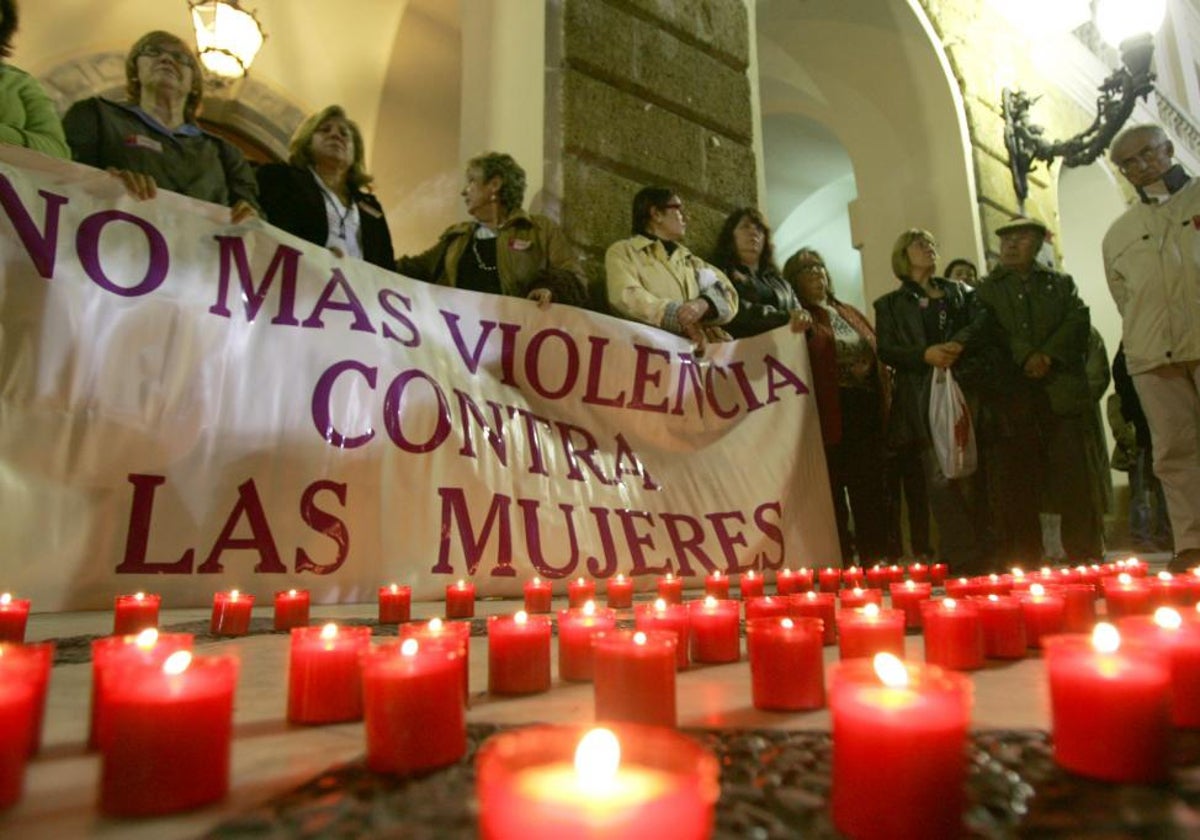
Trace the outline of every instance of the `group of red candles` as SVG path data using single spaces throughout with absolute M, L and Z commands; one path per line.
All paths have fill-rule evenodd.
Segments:
M 684 603 L 681 577 L 660 577 L 655 602 L 633 604 L 633 580 L 622 576 L 608 580 L 607 607 L 596 607 L 595 582 L 584 577 L 567 582 L 568 608 L 557 612 L 559 678 L 593 684 L 596 719 L 620 727 L 675 727 L 675 673 L 690 664 L 740 661 L 740 623 L 744 612 L 754 706 L 768 710 L 818 709 L 826 705 L 823 646 L 837 644 L 842 662 L 834 668 L 829 694 L 834 743 L 833 811 L 838 828 L 854 836 L 872 825 L 895 837 L 958 823 L 963 802 L 946 792 L 962 789 L 963 745 L 970 716 L 970 680 L 958 673 L 1046 648 L 1057 760 L 1077 773 L 1119 781 L 1156 781 L 1165 777 L 1171 727 L 1200 727 L 1200 619 L 1190 606 L 1200 601 L 1200 576 L 1147 578 L 1144 564 L 1043 571 L 944 581 L 944 569 L 915 565 L 897 577 L 892 567 L 779 571 L 775 595 L 764 595 L 763 575 L 747 574 L 736 581 L 741 600 L 731 600 L 729 576 L 708 575 L 704 598 Z M 157 626 L 159 597 L 141 593 L 117 598 L 113 635 L 93 642 L 93 694 L 90 745 L 102 754 L 100 808 L 108 815 L 126 816 L 174 812 L 220 799 L 227 791 L 236 660 L 230 656 L 194 656 L 191 635 L 138 630 Z M 452 621 L 410 622 L 410 588 L 394 585 L 379 588 L 379 622 L 399 625 L 398 637 L 372 647 L 370 627 L 309 626 L 309 593 L 293 590 L 276 594 L 274 627 L 291 633 L 286 717 L 299 725 L 365 720 L 368 766 L 379 772 L 405 774 L 452 764 L 464 756 L 470 623 Z M 0 711 L 0 731 L 28 733 L 0 748 L 0 808 L 18 798 L 25 759 L 36 751 L 53 644 L 21 645 L 29 603 L 0 595 Z M 551 688 L 552 584 L 535 578 L 524 586 L 524 611 L 488 617 L 488 692 L 497 696 L 537 693 Z M 253 597 L 235 591 L 214 596 L 211 629 L 216 636 L 247 633 Z M 446 587 L 446 619 L 474 616 L 475 586 L 462 580 Z M 889 800 L 881 773 L 906 775 L 905 791 L 932 791 L 918 809 Z M 495 826 L 514 819 L 492 774 L 487 800 L 506 815 L 480 818 L 485 836 L 505 836 Z M 697 788 L 695 761 L 673 769 L 648 757 L 649 772 L 674 791 L 679 773 L 691 774 L 689 789 Z M 1089 638 L 1101 594 L 1118 640 Z M 926 663 L 904 662 L 906 630 L 922 628 Z M 505 752 L 492 763 L 520 774 L 542 772 Z M 562 753 L 580 734 L 551 727 L 544 735 Z M 616 629 L 618 611 L 633 608 L 634 630 Z M 646 808 L 611 789 L 606 802 Z M 553 784 L 573 791 L 578 781 L 569 773 Z M 185 780 L 167 770 L 185 763 L 192 770 Z M 897 814 L 920 814 L 920 831 Z M 714 796 L 691 797 L 711 811 Z M 872 789 L 871 797 L 838 793 Z M 948 597 L 931 597 L 940 582 Z

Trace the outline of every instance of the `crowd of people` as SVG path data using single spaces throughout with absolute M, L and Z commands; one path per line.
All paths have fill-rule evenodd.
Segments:
M 1057 547 L 1073 562 L 1099 557 L 1103 550 L 1103 515 L 1112 498 L 1098 402 L 1108 385 L 1107 356 L 1072 279 L 1036 260 L 1049 232 L 1042 221 L 1021 217 L 999 227 L 999 263 L 983 278 L 972 261 L 955 258 L 940 271 L 935 237 L 923 229 L 905 230 L 894 243 L 891 265 L 899 286 L 874 302 L 874 322 L 838 297 L 820 253 L 804 247 L 778 266 L 767 219 L 754 207 L 737 208 L 726 219 L 710 262 L 685 246 L 687 219 L 681 194 L 667 186 L 646 186 L 632 200 L 630 236 L 609 246 L 605 258 L 606 309 L 692 340 L 699 347 L 783 328 L 807 344 L 843 561 L 872 563 L 906 554 L 932 555 L 930 512 L 938 532 L 937 554 L 960 575 L 1040 560 Z M 292 139 L 287 162 L 252 168 L 235 146 L 197 125 L 204 78 L 195 52 L 175 35 L 155 30 L 138 39 L 126 56 L 126 102 L 92 97 L 72 105 L 61 122 L 36 81 L 16 68 L 0 63 L 0 139 L 110 171 L 136 199 L 151 200 L 159 187 L 229 207 L 232 223 L 258 216 L 307 241 L 422 281 L 553 304 L 588 305 L 587 283 L 572 247 L 553 220 L 524 210 L 525 172 L 509 154 L 487 153 L 468 161 L 462 195 L 469 220 L 451 226 L 425 252 L 396 258 L 383 209 L 370 191 L 361 130 L 339 105 L 329 106 L 305 120 Z M 1116 406 L 1108 408 L 1133 491 L 1131 522 L 1135 538 L 1164 549 L 1172 539 L 1179 569 L 1200 563 L 1200 188 L 1174 163 L 1171 143 L 1157 126 L 1137 126 L 1113 143 L 1112 160 L 1143 198 L 1115 223 L 1103 243 L 1108 282 L 1124 321 Z M 948 478 L 933 450 L 930 422 L 930 386 L 937 371 L 951 371 L 972 417 L 978 462 L 974 474 Z M 0 57 L 8 57 L 17 21 L 16 0 L 0 0 Z M 901 517 L 906 509 L 910 548 L 903 547 Z M 1048 540 L 1047 518 L 1057 524 L 1057 537 Z

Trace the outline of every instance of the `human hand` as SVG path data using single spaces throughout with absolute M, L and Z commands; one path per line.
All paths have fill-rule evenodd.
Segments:
M 802 308 L 790 310 L 790 326 L 793 332 L 807 332 L 813 325 L 813 321 L 811 315 Z
M 940 344 L 932 345 L 925 350 L 923 357 L 925 362 L 932 366 L 940 368 L 949 368 L 955 363 L 962 350 L 962 345 L 956 342 L 948 342 Z
M 710 307 L 709 302 L 702 298 L 695 298 L 680 305 L 676 312 L 676 318 L 681 328 L 685 329 L 698 323 L 708 314 Z
M 535 288 L 528 293 L 527 299 L 535 301 L 539 309 L 545 309 L 549 307 L 552 301 L 553 296 L 551 290 L 544 288 Z
M 133 171 L 109 167 L 107 171 L 111 174 L 121 179 L 129 195 L 139 201 L 147 200 L 155 198 L 157 193 L 157 186 L 153 176 Z
M 871 372 L 873 366 L 870 358 L 864 358 L 854 362 L 850 368 L 850 373 L 855 379 L 860 381 L 866 379 Z
M 231 209 L 231 223 L 236 224 L 259 217 L 258 211 L 250 204 L 244 200 L 239 200 Z M 344 257 L 344 253 L 339 255 Z
M 1023 367 L 1025 375 L 1029 378 L 1034 379 L 1040 379 L 1045 377 L 1050 371 L 1052 364 L 1052 359 L 1047 354 L 1040 352 L 1033 352 L 1026 360 Z
M 699 325 L 694 324 L 683 327 L 684 335 L 694 344 L 694 355 L 698 357 L 705 354 L 707 347 L 707 338 L 703 329 Z

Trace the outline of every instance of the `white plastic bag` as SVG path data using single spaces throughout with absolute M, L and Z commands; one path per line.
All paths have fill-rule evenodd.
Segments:
M 930 434 L 941 470 L 947 479 L 963 478 L 974 473 L 977 465 L 976 441 L 971 414 L 962 393 L 949 369 L 935 368 L 932 377 L 929 411 Z

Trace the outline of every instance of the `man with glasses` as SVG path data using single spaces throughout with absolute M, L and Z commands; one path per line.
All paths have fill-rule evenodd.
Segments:
M 1113 223 L 1103 239 L 1103 255 L 1109 288 L 1123 320 L 1123 339 L 1127 365 L 1151 432 L 1154 472 L 1163 486 L 1175 541 L 1175 557 L 1168 569 L 1179 572 L 1200 565 L 1200 184 L 1174 162 L 1174 147 L 1159 125 L 1137 125 L 1122 132 L 1114 142 L 1109 156 L 1141 199 Z

